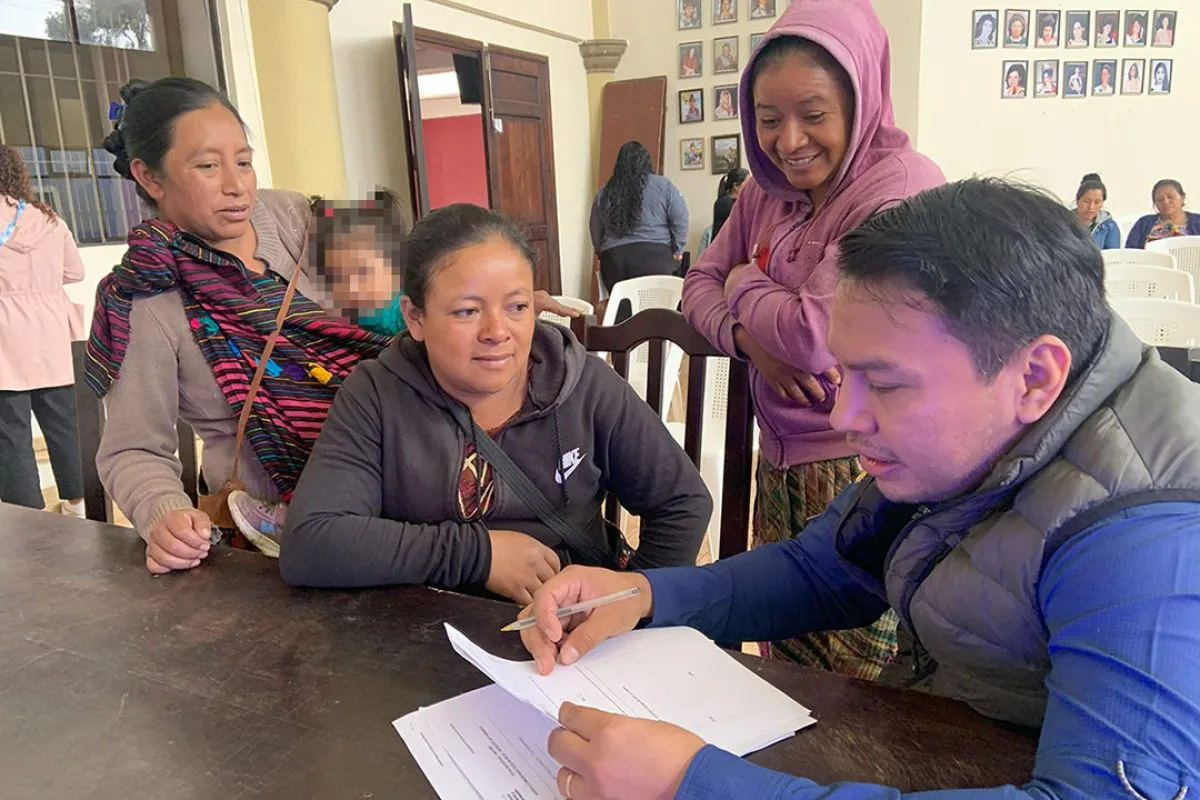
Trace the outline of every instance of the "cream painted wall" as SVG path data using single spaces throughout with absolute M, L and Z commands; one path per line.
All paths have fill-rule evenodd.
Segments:
M 620 80 L 666 75 L 668 79 L 664 167 L 663 172 L 682 192 L 689 209 L 689 249 L 695 252 L 703 229 L 712 224 L 712 212 L 720 177 L 711 172 L 711 136 L 741 133 L 740 120 L 712 120 L 712 87 L 738 83 L 740 73 L 713 74 L 713 38 L 738 36 L 740 64 L 744 65 L 749 49 L 749 34 L 766 32 L 777 19 L 748 20 L 748 0 L 739 0 L 739 22 L 711 25 L 711 3 L 701 0 L 698 4 L 703 10 L 703 26 L 699 29 L 677 31 L 676 4 L 667 0 L 608 0 L 612 38 L 628 40 L 629 45 L 614 78 Z M 703 41 L 703 75 L 698 78 L 679 79 L 677 57 L 678 43 Z M 705 93 L 705 118 L 703 122 L 679 124 L 678 91 L 702 87 Z M 680 169 L 680 139 L 704 137 L 705 146 L 705 170 L 686 171 Z M 742 166 L 746 166 L 745 146 L 742 142 Z M 777 0 L 777 6 L 781 12 L 787 0 Z M 610 176 L 601 175 L 602 183 Z
M 920 79 L 922 60 L 922 23 L 923 15 L 922 0 L 873 0 L 873 5 L 889 36 L 891 52 L 891 87 L 896 123 L 916 142 L 919 132 Z
M 590 38 L 592 27 L 591 0 L 474 0 L 470 3 L 411 0 L 416 26 L 546 56 L 549 61 L 561 269 L 564 293 L 586 296 L 591 251 L 587 233 L 587 216 L 590 209 L 590 141 L 585 72 L 576 40 Z M 393 36 L 393 23 L 402 19 L 402 0 L 341 0 L 329 14 L 346 162 L 348 192 L 359 196 L 380 184 L 402 189 L 408 181 L 401 101 Z M 536 31 L 470 11 L 467 5 L 486 14 L 499 15 L 558 34 Z
M 1200 123 L 1200 7 L 1186 0 L 1165 0 L 1136 7 L 1179 11 L 1179 35 L 1175 48 L 1000 49 L 971 51 L 969 34 L 972 9 L 995 6 L 961 0 L 923 0 L 918 148 L 939 163 L 951 180 L 979 173 L 1013 176 L 1039 182 L 1072 204 L 1079 180 L 1086 172 L 1100 172 L 1109 189 L 1109 210 L 1117 216 L 1151 211 L 1150 190 L 1156 179 L 1175 177 L 1187 187 L 1200 187 L 1200 164 L 1191 156 L 1190 132 Z M 1169 96 L 1122 96 L 1078 99 L 1000 99 L 1003 60 L 1034 60 L 1046 58 L 1080 60 L 1102 58 L 1174 58 L 1173 93 Z M 1044 3 L 1040 7 L 1076 10 L 1123 8 L 1130 4 L 1092 2 Z

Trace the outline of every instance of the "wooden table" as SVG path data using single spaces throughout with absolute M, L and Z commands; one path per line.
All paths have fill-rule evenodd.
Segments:
M 253 553 L 219 550 L 193 571 L 153 579 L 145 572 L 143 542 L 128 530 L 0 505 L 0 793 L 6 798 L 180 798 L 431 798 L 435 796 L 390 722 L 409 711 L 484 685 L 487 679 L 451 650 L 440 623 L 447 620 L 495 652 L 520 658 L 518 638 L 496 632 L 514 611 L 503 604 L 415 587 L 353 592 L 292 590 L 278 578 L 275 562 Z M 819 724 L 750 758 L 754 762 L 824 781 L 846 780 L 877 782 L 907 790 L 1023 783 L 1032 771 L 1034 744 L 1030 736 L 991 724 L 960 704 L 744 656 L 745 663 L 814 711 Z

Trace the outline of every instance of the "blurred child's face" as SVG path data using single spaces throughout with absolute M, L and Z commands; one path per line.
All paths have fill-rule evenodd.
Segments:
M 401 288 L 397 272 L 369 229 L 362 229 L 335 236 L 326 249 L 326 264 L 334 306 L 341 311 L 354 311 L 379 309 L 389 304 Z

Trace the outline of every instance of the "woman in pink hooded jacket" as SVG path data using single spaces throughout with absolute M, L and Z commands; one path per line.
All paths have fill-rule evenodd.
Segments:
M 793 537 L 859 474 L 861 467 L 844 435 L 832 430 L 829 419 L 840 375 L 825 342 L 835 281 L 837 245 L 842 236 L 878 210 L 945 181 L 938 166 L 912 149 L 908 136 L 895 126 L 891 101 L 888 39 L 868 0 L 798 0 L 782 16 L 753 53 L 740 82 L 741 119 L 752 181 L 748 182 L 720 234 L 687 275 L 682 310 L 691 323 L 726 354 L 751 361 L 753 394 L 761 435 L 754 528 L 755 545 Z M 896 652 L 895 616 L 891 612 L 868 629 L 820 634 L 777 644 L 770 651 L 805 663 L 872 680 Z
M 76 243 L 65 223 L 47 206 L 33 199 L 28 173 L 18 150 L 0 145 L 0 501 L 40 509 L 44 506 L 32 440 L 31 415 L 35 415 L 44 434 L 64 514 L 83 517 L 81 464 L 78 447 L 70 342 L 82 337 L 83 320 L 62 286 L 83 280 L 84 269 Z

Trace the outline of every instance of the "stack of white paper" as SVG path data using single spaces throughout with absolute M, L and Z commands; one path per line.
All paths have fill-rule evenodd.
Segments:
M 625 715 L 668 722 L 689 730 L 709 743 L 740 756 L 773 744 L 816 722 L 809 711 L 738 663 L 699 632 L 685 627 L 638 630 L 602 643 L 577 664 L 567 667 L 558 665 L 550 676 L 539 676 L 532 662 L 514 662 L 492 656 L 447 624 L 447 632 L 456 651 L 498 684 L 416 711 L 392 723 L 442 799 L 477 798 L 488 800 L 525 800 L 560 797 L 554 784 L 558 766 L 546 753 L 547 736 L 557 726 L 558 709 L 564 701 Z

